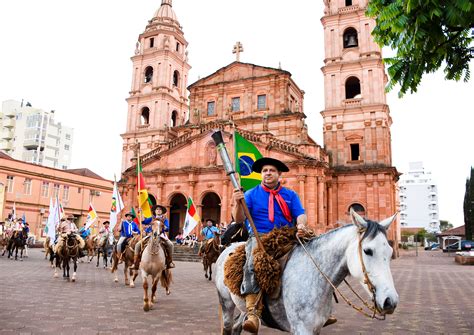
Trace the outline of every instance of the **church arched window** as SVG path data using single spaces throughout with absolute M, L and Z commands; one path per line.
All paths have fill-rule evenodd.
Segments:
M 366 216 L 365 209 L 361 204 L 357 203 L 353 203 L 353 204 L 349 206 L 349 211 L 351 207 L 356 213 L 357 213 L 362 216 Z
M 173 74 L 173 85 L 177 87 L 179 86 L 180 75 L 178 71 L 176 69 Z
M 361 90 L 359 78 L 352 76 L 346 80 L 345 87 L 345 98 L 347 99 L 360 98 Z
M 344 48 L 348 48 L 357 47 L 358 45 L 358 36 L 357 32 L 354 28 L 350 27 L 345 30 L 343 34 L 343 46 Z
M 352 0 L 345 0 L 345 6 L 352 6 Z
M 171 127 L 175 127 L 179 124 L 177 124 L 178 118 L 178 112 L 175 110 L 174 110 L 171 115 Z
M 146 67 L 144 75 L 144 82 L 146 83 L 150 83 L 152 81 L 153 77 L 153 68 L 151 66 L 147 66 L 149 67 Z
M 143 107 L 140 114 L 140 121 L 141 125 L 148 125 L 149 123 L 149 121 L 150 111 L 148 107 Z

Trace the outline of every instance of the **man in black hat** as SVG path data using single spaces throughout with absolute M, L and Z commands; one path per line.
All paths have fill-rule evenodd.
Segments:
M 233 216 L 237 222 L 243 222 L 246 218 L 240 201 L 244 198 L 259 235 L 268 233 L 274 229 L 279 229 L 286 226 L 296 226 L 298 229 L 298 234 L 302 234 L 306 227 L 307 219 L 306 215 L 300 200 L 296 192 L 287 188 L 281 186 L 280 181 L 283 172 L 288 172 L 289 168 L 282 162 L 276 159 L 266 157 L 256 160 L 252 167 L 252 171 L 262 174 L 262 180 L 261 184 L 249 190 L 245 194 L 240 190 L 235 190 L 233 194 Z M 257 333 L 263 305 L 258 296 L 260 290 L 253 271 L 253 250 L 257 245 L 255 237 L 253 237 L 253 231 L 249 229 L 249 233 L 252 237 L 247 241 L 246 248 L 246 262 L 244 266 L 244 274 L 241 289 L 241 294 L 245 297 L 248 316 L 243 325 L 244 330 L 253 333 Z
M 132 237 L 134 235 L 140 234 L 140 231 L 137 225 L 133 220 L 136 216 L 131 212 L 128 213 L 124 215 L 126 220 L 122 221 L 121 226 L 120 233 L 120 237 L 117 243 L 117 251 L 120 256 L 118 261 L 121 261 L 123 250 L 123 245 L 126 245 L 125 241 Z
M 198 255 L 201 256 L 205 253 L 206 245 L 214 238 L 216 234 L 220 234 L 220 233 L 219 229 L 215 226 L 214 222 L 212 219 L 208 218 L 206 221 L 206 227 L 204 227 L 201 231 L 201 235 L 203 236 L 203 240 L 201 241 L 201 245 L 199 250 Z

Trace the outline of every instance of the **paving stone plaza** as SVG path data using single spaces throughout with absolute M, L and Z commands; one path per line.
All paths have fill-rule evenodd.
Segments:
M 163 289 L 158 289 L 158 302 L 150 312 L 146 313 L 142 310 L 142 280 L 138 279 L 136 288 L 124 287 L 122 270 L 119 274 L 120 282 L 114 284 L 112 274 L 102 268 L 96 268 L 95 263 L 79 264 L 77 282 L 73 283 L 53 278 L 53 272 L 40 249 L 32 249 L 29 257 L 22 262 L 0 258 L 0 334 L 126 334 L 135 333 L 158 334 L 220 334 L 217 298 L 214 283 L 205 280 L 201 264 L 190 262 L 177 262 L 171 296 L 166 296 Z M 335 304 L 334 314 L 339 318 L 336 324 L 323 329 L 322 334 L 474 334 L 474 267 L 456 265 L 453 256 L 437 251 L 428 252 L 420 250 L 417 257 L 414 251 L 402 253 L 400 258 L 392 261 L 392 272 L 400 300 L 397 310 L 384 321 L 366 319 L 343 303 Z M 260 334 L 277 334 L 282 332 L 263 328 Z

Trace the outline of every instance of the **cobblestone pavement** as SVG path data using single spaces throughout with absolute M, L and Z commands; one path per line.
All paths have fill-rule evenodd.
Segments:
M 161 334 L 219 334 L 220 325 L 214 284 L 204 279 L 201 263 L 177 262 L 171 296 L 165 296 L 163 288 L 158 290 L 158 301 L 153 310 L 147 313 L 142 311 L 142 297 L 141 278 L 137 282 L 137 288 L 124 287 L 122 270 L 119 277 L 120 283 L 114 283 L 110 272 L 91 264 L 79 264 L 77 283 L 66 282 L 62 278 L 52 279 L 53 272 L 44 259 L 42 250 L 36 249 L 29 252 L 31 257 L 22 262 L 8 260 L 4 257 L 0 258 L 0 334 L 119 334 L 138 333 Z M 461 266 L 454 263 L 454 257 L 438 251 L 420 251 L 418 258 L 413 252 L 405 252 L 402 257 L 392 262 L 392 271 L 395 283 L 400 296 L 400 304 L 393 315 L 389 315 L 385 321 L 368 320 L 341 302 L 335 306 L 334 314 L 338 317 L 338 323 L 324 329 L 322 333 L 330 334 L 474 334 L 474 267 Z M 282 333 L 270 329 L 262 329 L 261 334 L 275 334 Z

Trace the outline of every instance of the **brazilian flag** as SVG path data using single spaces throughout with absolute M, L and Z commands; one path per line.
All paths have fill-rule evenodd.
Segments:
M 263 157 L 254 144 L 247 140 L 238 133 L 234 131 L 235 159 L 236 171 L 240 177 L 240 183 L 245 192 L 261 183 L 262 178 L 260 173 L 253 172 L 252 167 L 253 163 L 258 159 Z

